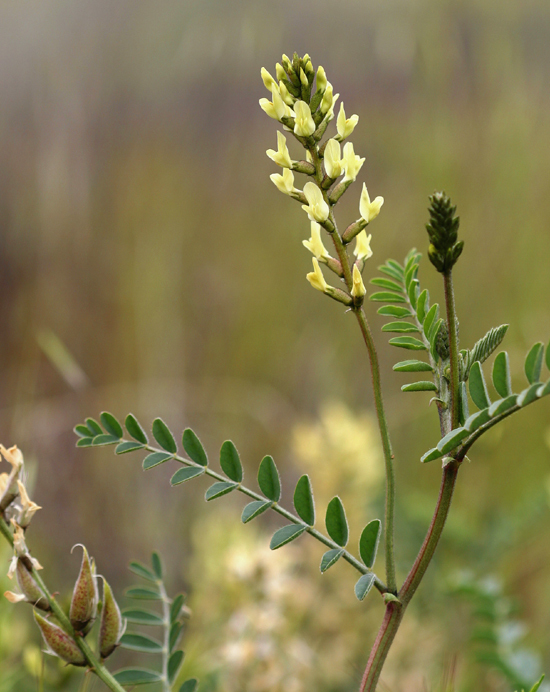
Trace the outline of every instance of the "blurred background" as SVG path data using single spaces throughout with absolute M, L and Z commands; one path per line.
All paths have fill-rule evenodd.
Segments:
M 183 677 L 200 676 L 204 691 L 356 691 L 383 610 L 376 595 L 359 604 L 353 594 L 354 572 L 342 563 L 322 577 L 317 567 L 323 550 L 306 537 L 274 554 L 267 549 L 270 533 L 281 524 L 267 514 L 244 528 L 240 523 L 241 498 L 230 496 L 205 506 L 206 480 L 170 489 L 171 467 L 142 474 L 139 455 L 114 456 L 112 448 L 75 449 L 74 425 L 107 409 L 121 419 L 131 410 L 146 427 L 159 415 L 177 432 L 193 426 L 214 460 L 221 443 L 230 436 L 240 450 L 251 486 L 262 455 L 272 453 L 283 474 L 286 503 L 300 474 L 310 473 L 320 510 L 338 492 L 348 508 L 354 544 L 363 525 L 382 511 L 383 476 L 365 352 L 354 319 L 306 284 L 312 256 L 301 244 L 310 232 L 301 207 L 280 195 L 267 177 L 277 169 L 264 153 L 276 143 L 276 125 L 257 105 L 266 94 L 259 73 L 295 50 L 324 66 L 349 115 L 361 116 L 352 141 L 366 162 L 358 178 L 386 202 L 372 229 L 374 256 L 364 271 L 366 280 L 388 256 L 401 261 L 411 246 L 426 250 L 427 195 L 444 188 L 458 206 L 465 251 L 454 273 L 462 347 L 470 346 L 492 326 L 511 323 L 504 345 L 510 353 L 516 392 L 524 387 L 523 356 L 533 342 L 550 338 L 550 232 L 550 8 L 546 0 L 383 0 L 326 2 L 94 0 L 0 3 L 0 440 L 22 448 L 35 485 L 32 496 L 42 507 L 28 534 L 28 544 L 43 564 L 46 582 L 64 597 L 70 593 L 80 562 L 70 547 L 82 541 L 119 595 L 132 580 L 125 566 L 132 559 L 147 561 L 153 548 L 163 554 L 172 591 L 186 589 L 193 615 L 184 644 L 187 654 Z M 510 692 L 550 671 L 550 407 L 546 399 L 484 437 L 461 472 L 455 502 L 438 554 L 405 620 L 383 676 L 383 692 L 442 690 Z M 388 346 L 374 305 L 367 306 L 380 354 L 397 467 L 397 557 L 403 579 L 421 542 L 435 504 L 440 464 L 419 465 L 419 457 L 438 440 L 438 425 L 427 394 L 401 394 L 402 378 L 390 366 L 407 355 Z M 41 644 L 28 607 L 0 602 L 0 692 L 36 690 Z M 83 676 L 47 660 L 44 690 L 80 690 Z M 341 226 L 356 218 L 360 183 L 339 204 Z M 435 301 L 443 298 L 438 276 L 424 260 L 419 277 Z M 9 551 L 0 547 L 0 556 L 7 571 Z M 111 669 L 127 660 L 117 651 Z

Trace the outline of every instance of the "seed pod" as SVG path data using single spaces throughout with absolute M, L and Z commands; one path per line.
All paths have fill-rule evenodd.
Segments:
M 40 589 L 37 583 L 20 558 L 17 563 L 16 572 L 16 577 L 18 585 L 22 593 L 25 597 L 25 600 L 44 611 L 48 612 L 50 608 L 48 601 Z
M 76 582 L 74 589 L 70 607 L 69 615 L 72 626 L 79 632 L 84 633 L 88 631 L 96 617 L 97 613 L 98 599 L 98 591 L 97 587 L 94 560 L 89 558 L 88 553 L 85 547 L 81 546 L 83 549 L 83 555 L 80 573 Z
M 34 611 L 34 617 L 41 631 L 45 642 L 49 650 L 67 663 L 76 666 L 85 666 L 87 662 L 83 654 L 74 641 L 67 633 L 58 626 L 50 622 Z
M 101 615 L 99 642 L 100 654 L 102 659 L 106 659 L 116 648 L 125 629 L 125 622 L 122 617 L 119 607 L 114 598 L 110 586 L 104 578 L 103 597 L 103 605 Z

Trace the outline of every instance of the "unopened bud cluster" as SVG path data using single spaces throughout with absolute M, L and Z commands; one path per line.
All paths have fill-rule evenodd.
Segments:
M 429 236 L 430 244 L 428 250 L 429 259 L 438 271 L 442 273 L 448 273 L 457 261 L 462 252 L 464 243 L 458 240 L 459 217 L 455 216 L 457 207 L 452 205 L 450 198 L 443 192 L 435 192 L 429 199 L 430 203 L 429 207 L 430 221 L 426 226 Z
M 14 552 L 8 571 L 8 578 L 16 577 L 19 592 L 6 591 L 4 595 L 11 603 L 26 602 L 51 615 L 53 601 L 39 584 L 40 579 L 35 571 L 43 568 L 30 553 L 25 540 L 25 533 L 33 516 L 40 507 L 30 500 L 24 481 L 25 476 L 23 455 L 16 446 L 6 449 L 0 444 L 1 455 L 12 467 L 10 473 L 0 473 L 0 516 L 13 527 L 13 546 Z M 52 618 L 45 618 L 35 610 L 34 616 L 50 654 L 57 656 L 67 663 L 76 666 L 85 666 L 87 662 L 77 642 L 78 637 L 85 637 L 91 629 L 97 617 L 99 600 L 95 562 L 89 556 L 85 546 L 83 552 L 81 567 L 73 591 L 69 612 L 69 620 L 73 631 L 68 631 Z M 125 628 L 125 624 L 108 584 L 104 581 L 99 642 L 100 657 L 106 658 L 117 646 Z
M 324 69 L 320 66 L 315 70 L 308 54 L 300 58 L 296 52 L 291 60 L 285 54 L 276 66 L 274 78 L 264 67 L 261 71 L 262 79 L 272 98 L 260 98 L 260 105 L 267 115 L 281 123 L 283 130 L 290 134 L 305 150 L 305 159 L 293 160 L 287 144 L 287 137 L 281 132 L 277 132 L 277 150 L 270 149 L 266 152 L 270 159 L 283 169 L 281 174 L 272 174 L 270 178 L 280 191 L 300 202 L 311 223 L 311 238 L 303 244 L 313 255 L 313 270 L 306 277 L 312 286 L 344 304 L 357 307 L 361 304 L 366 293 L 361 274 L 366 260 L 373 254 L 370 248 L 371 236 L 366 234 L 366 226 L 378 216 L 384 200 L 379 195 L 372 202 L 364 182 L 359 202 L 359 218 L 339 234 L 332 209 L 356 178 L 366 160 L 355 153 L 353 144 L 348 141 L 341 145 L 353 132 L 359 120 L 357 115 L 347 116 L 342 102 L 336 120 L 336 134 L 322 141 L 329 124 L 334 118 L 335 106 L 339 97 L 328 80 Z M 347 291 L 328 285 L 321 270 L 320 263 L 324 264 L 345 282 Z M 332 257 L 324 245 L 321 236 L 322 229 L 331 236 L 338 257 Z M 295 187 L 294 171 L 307 175 L 311 179 L 300 189 Z M 346 245 L 356 238 L 354 253 L 356 259 L 351 267 Z

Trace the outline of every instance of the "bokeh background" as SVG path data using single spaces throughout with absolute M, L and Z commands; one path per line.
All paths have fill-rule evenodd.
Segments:
M 506 339 L 517 389 L 524 387 L 523 357 L 532 342 L 550 338 L 550 9 L 546 0 L 280 1 L 27 0 L 0 3 L 0 426 L 2 443 L 22 447 L 34 482 L 33 498 L 42 506 L 27 537 L 44 566 L 47 583 L 62 594 L 69 594 L 80 560 L 69 549 L 83 541 L 119 594 L 132 580 L 125 567 L 131 558 L 146 561 L 154 548 L 163 554 L 172 590 L 186 589 L 193 615 L 187 635 L 184 677 L 198 675 L 205 691 L 355 690 L 383 611 L 378 598 L 356 602 L 352 569 L 340 563 L 322 578 L 317 569 L 322 550 L 306 538 L 273 554 L 267 548 L 270 532 L 281 524 L 268 515 L 243 528 L 239 521 L 241 499 L 231 496 L 205 506 L 203 480 L 172 489 L 168 483 L 173 467 L 142 473 L 138 455 L 115 457 L 111 448 L 77 451 L 72 426 L 107 409 L 122 419 L 130 410 L 146 425 L 159 415 L 177 432 L 192 425 L 213 457 L 229 436 L 238 445 L 251 483 L 262 455 L 272 453 L 283 473 L 286 502 L 299 475 L 310 472 L 320 507 L 338 492 L 347 506 L 355 541 L 362 526 L 382 509 L 382 471 L 365 355 L 354 320 L 305 283 L 312 259 L 301 243 L 310 233 L 301 208 L 279 194 L 267 177 L 276 169 L 264 152 L 275 144 L 276 125 L 257 106 L 265 91 L 258 72 L 296 50 L 323 65 L 349 113 L 361 116 L 352 141 L 366 161 L 359 178 L 386 202 L 372 229 L 374 254 L 364 277 L 389 256 L 402 259 L 411 246 L 426 250 L 427 195 L 444 188 L 458 205 L 466 248 L 455 274 L 462 346 L 470 346 L 493 325 L 511 323 Z M 446 534 L 388 661 L 381 690 L 510 692 L 550 670 L 550 407 L 545 400 L 484 437 L 463 469 Z M 434 505 L 440 474 L 437 462 L 421 468 L 419 456 L 437 440 L 437 424 L 426 394 L 400 394 L 403 379 L 390 368 L 404 354 L 388 347 L 374 306 L 369 311 L 379 349 L 397 466 L 397 531 L 399 570 L 403 578 L 420 544 Z M 0 607 L 0 692 L 36 690 L 40 643 L 28 608 L 1 602 Z M 47 659 L 45 689 L 79 690 L 83 678 Z M 357 217 L 358 184 L 341 203 L 340 223 Z M 425 260 L 419 277 L 435 299 L 442 296 L 438 278 Z

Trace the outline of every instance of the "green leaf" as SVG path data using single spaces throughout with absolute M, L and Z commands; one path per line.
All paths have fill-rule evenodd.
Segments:
M 146 566 L 136 561 L 132 561 L 129 566 L 130 571 L 145 579 L 153 582 L 157 582 L 157 578 L 154 573 L 149 570 Z
M 462 426 L 453 430 L 443 437 L 438 444 L 437 448 L 442 454 L 446 454 L 456 448 L 464 438 L 465 438 L 470 434 L 468 430 Z
M 399 275 L 403 278 L 404 276 L 404 268 L 396 261 L 392 259 L 388 259 L 385 266 L 387 266 L 394 269 L 397 273 Z
M 80 437 L 93 437 L 93 432 L 89 430 L 88 426 L 81 424 L 77 424 L 73 429 L 76 434 Z
M 525 406 L 531 403 L 538 398 L 538 391 L 540 388 L 540 383 L 535 383 L 525 390 L 520 393 L 517 398 L 517 405 L 521 407 Z
M 347 521 L 344 508 L 342 502 L 337 495 L 328 503 L 325 520 L 326 527 L 330 537 L 341 547 L 345 547 L 348 541 L 349 534 Z
M 264 512 L 273 505 L 270 501 L 253 501 L 245 506 L 242 513 L 241 520 L 244 524 L 249 522 Z
M 181 687 L 180 688 L 179 692 L 195 692 L 197 688 L 198 684 L 198 680 L 194 678 L 192 678 L 183 683 Z
M 502 341 L 508 329 L 509 325 L 505 324 L 498 327 L 490 329 L 485 336 L 476 343 L 470 352 L 469 363 L 473 363 L 479 360 L 482 364 L 493 353 Z
M 182 607 L 184 603 L 185 599 L 184 594 L 180 594 L 176 596 L 171 605 L 170 612 L 170 621 L 173 622 L 177 620 L 180 616 Z
M 428 334 L 426 335 L 428 339 L 432 345 L 432 348 L 435 344 L 435 341 L 439 332 L 440 328 L 444 321 L 442 317 L 437 320 L 433 322 Z
M 277 549 L 296 539 L 306 530 L 306 526 L 299 524 L 290 524 L 276 531 L 271 540 L 270 545 L 270 549 L 273 550 Z
M 423 463 L 426 463 L 439 458 L 443 455 L 442 454 L 436 447 L 429 450 L 422 456 L 420 461 Z
M 163 647 L 161 642 L 155 639 L 139 634 L 123 634 L 120 640 L 120 646 L 123 648 L 135 651 L 147 653 L 158 653 L 162 652 Z
M 120 685 L 127 685 L 125 686 L 144 684 L 148 684 L 162 681 L 162 677 L 160 673 L 148 669 L 128 668 L 126 669 L 122 669 L 113 674 L 113 676 Z
M 321 573 L 326 572 L 330 567 L 336 563 L 344 552 L 344 549 L 332 549 L 324 553 L 321 560 L 320 569 Z
M 162 564 L 160 556 L 157 552 L 153 552 L 151 556 L 151 560 L 154 573 L 159 580 L 162 580 L 163 576 L 163 571 Z
M 408 292 L 414 280 L 417 277 L 419 265 L 415 263 L 411 263 L 406 269 L 405 274 L 405 285 Z
M 144 587 L 131 587 L 125 591 L 127 597 L 135 599 L 144 600 L 162 600 L 160 593 L 156 590 L 150 588 Z
M 410 323 L 406 322 L 391 322 L 386 324 L 382 328 L 382 332 L 391 332 L 400 333 L 415 332 L 419 332 L 419 329 L 414 325 Z
M 148 626 L 162 626 L 164 623 L 164 619 L 154 612 L 138 609 L 127 609 L 122 611 L 123 617 L 127 619 L 129 623 Z
M 429 334 L 431 328 L 435 321 L 437 321 L 439 313 L 439 306 L 436 302 L 428 311 L 423 322 L 423 329 L 426 336 Z
M 93 437 L 93 446 L 104 446 L 114 444 L 119 442 L 121 440 L 118 437 L 110 434 L 101 434 Z
M 171 486 L 175 486 L 191 479 L 200 475 L 204 474 L 204 469 L 195 467 L 185 467 L 178 470 L 172 477 L 170 481 Z
M 304 522 L 310 526 L 313 526 L 315 522 L 315 507 L 311 483 L 308 475 L 306 474 L 299 479 L 296 486 L 294 494 L 294 506 L 299 516 Z
M 550 394 L 550 380 L 548 380 L 546 384 L 541 386 L 537 394 L 539 398 L 547 395 Z
M 403 392 L 420 391 L 438 391 L 436 386 L 433 382 L 429 381 L 420 381 L 408 384 L 402 386 L 401 389 Z
M 178 650 L 173 653 L 170 657 L 168 663 L 168 680 L 171 685 L 173 683 L 178 673 L 184 658 L 184 651 Z
M 518 395 L 512 395 L 502 399 L 501 399 L 493 403 L 489 408 L 488 413 L 491 418 L 499 415 L 505 412 L 517 404 Z
M 206 453 L 197 435 L 188 427 L 183 434 L 182 443 L 185 450 L 190 459 L 199 464 L 205 467 L 208 465 L 208 461 Z
M 179 640 L 183 627 L 183 625 L 177 621 L 172 623 L 170 628 L 169 639 L 169 650 L 172 651 L 176 646 Z
M 527 355 L 525 362 L 525 373 L 530 384 L 533 384 L 540 381 L 541 372 L 544 353 L 544 343 L 539 342 L 534 344 Z
M 369 522 L 364 528 L 359 541 L 359 550 L 361 558 L 366 566 L 371 569 L 375 561 L 381 535 L 381 523 L 379 519 L 376 519 Z
M 279 473 L 272 457 L 268 455 L 263 458 L 260 464 L 258 474 L 258 484 L 263 494 L 270 500 L 274 502 L 278 502 L 281 495 L 281 490 Z
M 91 437 L 83 437 L 78 440 L 76 444 L 76 447 L 88 447 L 93 445 L 93 438 Z
M 210 501 L 218 498 L 229 493 L 234 490 L 237 486 L 237 484 L 230 482 L 216 482 L 208 488 L 205 494 L 205 500 Z
M 407 336 L 401 337 L 396 337 L 389 340 L 389 344 L 394 346 L 403 348 L 411 350 L 422 350 L 426 351 L 427 349 L 423 342 L 413 337 Z
M 429 308 L 429 293 L 427 289 L 424 289 L 421 293 L 418 298 L 416 310 L 417 312 L 418 321 L 422 324 Z
M 138 442 L 130 441 L 123 441 L 118 444 L 114 452 L 118 455 L 126 453 L 137 450 L 142 449 L 144 445 Z
M 142 466 L 145 471 L 156 466 L 170 459 L 173 459 L 173 454 L 165 452 L 155 452 L 146 456 L 143 462 Z
M 103 434 L 103 430 L 99 424 L 92 418 L 86 418 L 85 422 L 87 426 L 94 436 L 98 435 Z
M 550 370 L 550 340 L 546 348 L 545 361 L 547 369 Z
M 377 311 L 377 313 L 384 316 L 389 316 L 399 318 L 412 317 L 413 313 L 407 308 L 399 306 L 389 305 L 380 307 Z
M 407 295 L 408 293 L 409 300 L 413 308 L 416 310 L 417 306 L 417 302 L 419 291 L 419 283 L 417 279 L 413 279 L 408 288 Z
M 143 444 L 147 444 L 148 438 L 145 432 L 133 414 L 129 413 L 125 420 L 125 426 L 129 434 L 135 439 Z
M 167 451 L 173 454 L 177 454 L 177 446 L 174 438 L 171 432 L 161 418 L 157 418 L 153 421 L 152 430 L 153 436 L 160 446 Z
M 537 692 L 539 689 L 545 677 L 544 673 L 531 689 L 530 692 Z
M 120 439 L 123 437 L 123 431 L 122 427 L 118 421 L 111 413 L 107 412 L 102 412 L 100 415 L 100 419 L 103 426 L 108 433 Z
M 395 291 L 399 293 L 403 293 L 403 286 L 400 284 L 389 279 L 381 277 L 375 277 L 370 280 L 371 284 L 387 289 L 391 291 Z
M 508 353 L 503 351 L 496 356 L 493 366 L 493 371 L 492 376 L 495 389 L 501 397 L 505 398 L 511 395 L 512 391 L 510 369 Z
M 243 479 L 243 469 L 238 452 L 233 442 L 228 440 L 222 444 L 220 452 L 220 465 L 225 474 L 233 481 L 240 483 Z
M 481 427 L 490 420 L 489 408 L 486 408 L 470 416 L 465 422 L 464 426 L 469 432 L 473 432 Z
M 459 419 L 460 425 L 464 426 L 465 422 L 469 416 L 469 410 L 467 390 L 465 382 L 460 382 L 459 392 L 460 402 Z
M 393 368 L 394 371 L 403 372 L 433 372 L 432 366 L 428 363 L 422 361 L 416 360 L 405 360 L 394 365 Z
M 370 295 L 369 299 L 374 302 L 399 303 L 405 303 L 406 299 L 400 294 L 395 293 L 391 292 L 377 292 Z
M 490 406 L 491 402 L 488 393 L 482 369 L 479 361 L 475 361 L 471 367 L 469 378 L 469 390 L 473 403 L 480 409 L 484 409 Z
M 375 577 L 374 573 L 369 573 L 360 577 L 355 586 L 355 594 L 359 601 L 365 600 L 364 599 L 371 589 L 374 583 Z

